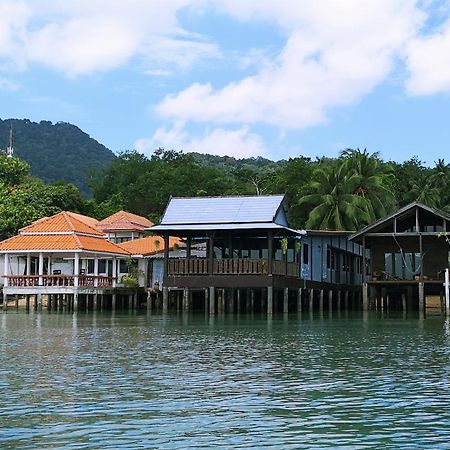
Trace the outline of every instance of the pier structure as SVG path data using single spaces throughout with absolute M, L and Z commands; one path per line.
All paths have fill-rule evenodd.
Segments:
M 409 310 L 419 311 L 419 315 L 425 315 L 427 310 L 445 310 L 445 272 L 449 267 L 450 245 L 450 216 L 443 212 L 429 207 L 418 202 L 414 202 L 385 217 L 353 234 L 350 239 L 362 246 L 364 258 L 363 269 L 363 309 L 380 311 L 399 310 L 405 313 Z

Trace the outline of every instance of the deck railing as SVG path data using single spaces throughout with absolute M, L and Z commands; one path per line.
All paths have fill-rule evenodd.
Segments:
M 268 268 L 268 259 L 263 259 L 237 258 L 231 259 L 213 259 L 213 275 L 266 275 L 269 273 Z M 209 275 L 209 260 L 206 258 L 194 258 L 190 259 L 184 258 L 178 258 L 174 259 L 169 259 L 168 275 Z M 299 277 L 299 264 L 291 262 L 287 263 L 283 261 L 272 261 L 272 273 L 275 275 L 282 275 L 295 277 Z
M 75 284 L 75 275 L 41 275 L 43 276 L 35 275 L 15 275 L 13 276 L 8 276 L 8 285 L 11 287 L 37 287 L 41 286 L 48 287 L 73 287 Z M 79 287 L 94 287 L 107 288 L 112 287 L 114 279 L 113 277 L 104 276 L 78 275 L 78 283 Z M 40 284 L 40 279 L 42 279 L 42 283 Z

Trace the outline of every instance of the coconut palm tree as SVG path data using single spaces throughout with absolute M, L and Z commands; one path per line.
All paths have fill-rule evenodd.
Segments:
M 371 223 L 378 219 L 385 216 L 396 207 L 395 195 L 392 192 L 392 185 L 394 180 L 394 176 L 390 167 L 382 163 L 377 152 L 371 154 L 365 149 L 361 151 L 358 147 L 356 150 L 352 149 L 347 149 L 340 153 L 341 155 L 347 176 L 353 180 L 355 184 L 353 193 L 358 196 L 367 200 L 367 212 Z
M 349 176 L 346 172 L 346 167 L 338 161 L 333 163 L 328 160 L 322 160 L 314 172 L 313 179 L 310 184 L 310 189 L 311 193 L 301 198 L 299 205 L 309 205 L 313 207 L 306 224 L 307 228 L 316 229 L 349 230 L 355 230 L 368 223 L 369 219 L 367 204 L 367 199 L 354 194 L 354 190 L 356 185 L 356 178 Z

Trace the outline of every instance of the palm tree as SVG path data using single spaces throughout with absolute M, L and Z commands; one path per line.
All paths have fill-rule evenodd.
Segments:
M 390 167 L 382 163 L 377 152 L 370 154 L 365 148 L 362 152 L 359 148 L 355 149 L 347 149 L 341 152 L 347 176 L 353 179 L 355 183 L 354 194 L 367 200 L 367 212 L 371 223 L 382 217 L 386 216 L 396 206 L 395 198 L 392 192 L 391 188 L 394 176 Z
M 369 222 L 369 216 L 367 212 L 367 199 L 354 194 L 356 179 L 352 176 L 347 176 L 346 167 L 338 161 L 334 162 L 322 160 L 316 169 L 313 175 L 313 179 L 310 184 L 310 189 L 311 193 L 301 198 L 299 205 L 309 205 L 313 206 L 306 224 L 307 228 L 316 229 L 349 230 L 355 230 Z

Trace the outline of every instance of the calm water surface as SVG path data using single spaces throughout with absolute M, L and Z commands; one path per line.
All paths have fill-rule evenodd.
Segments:
M 257 448 L 290 449 L 319 448 L 450 448 L 450 326 L 442 319 L 355 317 L 275 317 L 270 321 L 261 316 L 219 317 L 211 319 L 203 315 L 173 316 L 143 315 L 16 313 L 0 314 L 0 448 L 29 449 L 105 449 L 109 448 L 190 449 L 212 448 L 217 449 Z

